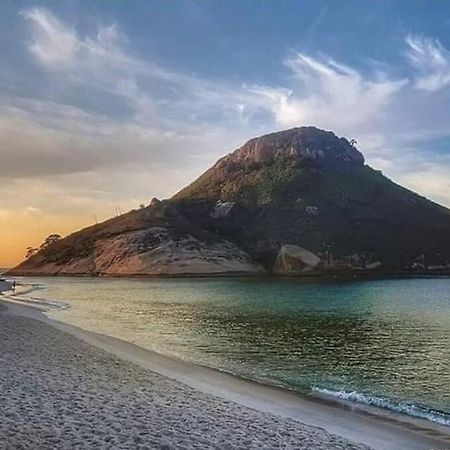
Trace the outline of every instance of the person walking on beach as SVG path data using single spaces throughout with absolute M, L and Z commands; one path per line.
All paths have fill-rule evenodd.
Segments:
M 16 290 L 16 282 L 15 279 L 12 283 L 12 290 L 14 294 Z

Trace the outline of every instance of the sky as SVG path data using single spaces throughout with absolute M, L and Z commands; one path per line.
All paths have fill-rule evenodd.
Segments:
M 149 202 L 152 197 L 168 198 L 220 158 L 252 137 L 296 126 L 313 125 L 357 141 L 369 164 L 395 181 L 439 203 L 450 206 L 450 1 L 258 0 L 174 1 L 133 0 L 21 1 L 3 0 L 0 6 L 0 267 L 10 267 L 22 260 L 27 246 L 38 246 L 49 233 L 65 234 Z

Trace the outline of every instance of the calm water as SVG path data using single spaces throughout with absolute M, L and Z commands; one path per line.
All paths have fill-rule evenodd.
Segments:
M 369 281 L 346 283 L 307 283 L 293 280 L 223 279 L 152 279 L 24 278 L 19 281 L 41 288 L 24 294 L 28 299 L 67 302 L 71 307 L 64 310 L 53 310 L 49 313 L 52 317 L 96 331 L 122 338 L 153 350 L 262 381 L 284 385 L 303 392 L 314 390 L 356 401 L 370 403 L 430 419 L 450 426 L 450 279 L 438 279 Z

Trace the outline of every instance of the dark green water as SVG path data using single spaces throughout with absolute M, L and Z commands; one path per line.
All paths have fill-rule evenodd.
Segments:
M 36 302 L 44 299 L 70 303 L 71 309 L 52 310 L 51 316 L 94 331 L 101 332 L 128 340 L 147 348 L 258 380 L 282 385 L 301 391 L 318 390 L 326 394 L 359 402 L 369 403 L 436 421 L 450 426 L 450 279 L 422 279 L 367 281 L 343 283 L 306 283 L 295 280 L 241 279 L 112 279 L 32 278 L 19 281 L 46 287 L 23 295 Z

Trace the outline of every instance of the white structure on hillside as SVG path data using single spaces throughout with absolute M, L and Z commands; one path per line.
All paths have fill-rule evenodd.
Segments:
M 233 208 L 235 204 L 234 202 L 224 202 L 218 201 L 213 209 L 210 214 L 210 217 L 216 219 L 220 218 L 224 218 L 228 216 Z
M 319 208 L 316 206 L 306 206 L 305 208 L 305 212 L 309 215 L 315 216 L 319 215 Z

